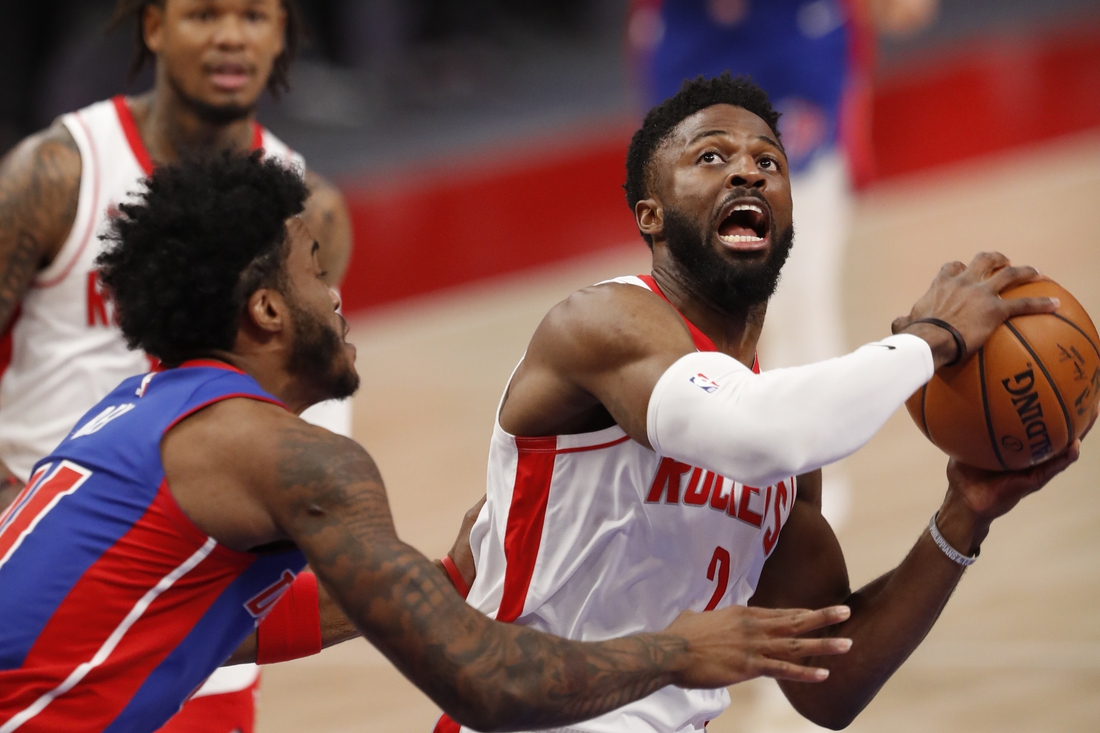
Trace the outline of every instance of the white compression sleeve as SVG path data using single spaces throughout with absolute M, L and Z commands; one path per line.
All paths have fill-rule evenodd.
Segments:
M 649 400 L 647 415 L 647 434 L 652 447 L 658 453 L 750 485 L 764 486 L 823 466 L 847 456 L 867 442 L 906 399 L 932 377 L 934 365 L 929 345 L 918 337 L 902 333 L 867 345 L 848 355 L 805 366 L 773 370 L 756 375 L 734 358 L 716 352 L 697 352 L 682 357 L 660 377 Z

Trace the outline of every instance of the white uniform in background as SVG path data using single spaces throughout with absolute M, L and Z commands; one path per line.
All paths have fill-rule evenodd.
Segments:
M 487 502 L 470 534 L 478 572 L 467 601 L 488 616 L 576 640 L 592 641 L 663 629 L 685 609 L 699 611 L 746 603 L 754 591 L 763 566 L 795 501 L 794 478 L 766 487 L 751 487 L 659 455 L 634 441 L 617 425 L 594 433 L 536 438 L 517 437 L 506 433 L 496 421 L 489 455 Z M 597 733 L 701 731 L 730 704 L 727 690 L 690 690 L 669 686 L 613 712 L 563 730 Z M 648 287 L 640 278 L 626 277 L 614 281 Z M 709 349 L 697 336 L 696 348 Z
M 152 164 L 124 98 L 120 96 L 63 116 L 61 120 L 79 148 L 82 166 L 77 212 L 69 236 L 51 264 L 37 275 L 26 294 L 11 326 L 11 362 L 0 367 L 0 459 L 17 476 L 26 481 L 34 463 L 57 447 L 80 417 L 125 379 L 150 370 L 151 360 L 142 352 L 129 350 L 113 318 L 111 304 L 102 297 L 93 263 L 104 247 L 98 236 L 105 231 L 110 212 L 142 188 L 142 180 L 153 172 Z M 239 691 L 253 685 L 259 673 L 256 665 L 240 665 L 218 670 L 195 696 Z M 350 435 L 350 400 L 320 404 L 302 414 L 305 419 L 344 435 Z M 305 172 L 304 160 L 257 123 L 252 146 Z

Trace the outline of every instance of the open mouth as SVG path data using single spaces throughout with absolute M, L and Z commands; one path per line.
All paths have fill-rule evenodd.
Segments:
M 239 89 L 248 83 L 250 75 L 248 68 L 244 64 L 230 63 L 223 63 L 210 68 L 210 77 L 216 86 L 224 90 L 230 91 Z
M 765 245 L 770 228 L 770 213 L 765 204 L 742 200 L 733 203 L 726 212 L 717 229 L 718 237 L 722 242 L 735 248 L 744 249 L 756 248 Z

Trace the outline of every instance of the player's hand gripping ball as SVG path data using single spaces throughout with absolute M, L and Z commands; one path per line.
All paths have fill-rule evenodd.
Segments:
M 937 447 L 960 462 L 990 470 L 1022 470 L 1059 454 L 1087 428 L 1100 398 L 1100 338 L 1091 319 L 1076 299 L 1056 283 L 1046 278 L 1003 291 L 1003 298 L 1050 296 L 1061 300 L 1055 313 L 1013 317 L 1000 326 L 978 352 L 955 366 L 939 370 L 928 383 L 905 403 L 916 424 Z

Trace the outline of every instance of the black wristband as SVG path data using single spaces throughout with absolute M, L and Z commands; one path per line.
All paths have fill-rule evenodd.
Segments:
M 953 366 L 961 361 L 963 357 L 967 352 L 967 347 L 964 339 L 961 333 L 952 325 L 941 319 L 930 317 L 913 320 L 908 325 L 910 326 L 919 323 L 927 323 L 941 328 L 949 332 L 955 342 L 957 350 L 955 358 L 943 366 L 947 367 Z

